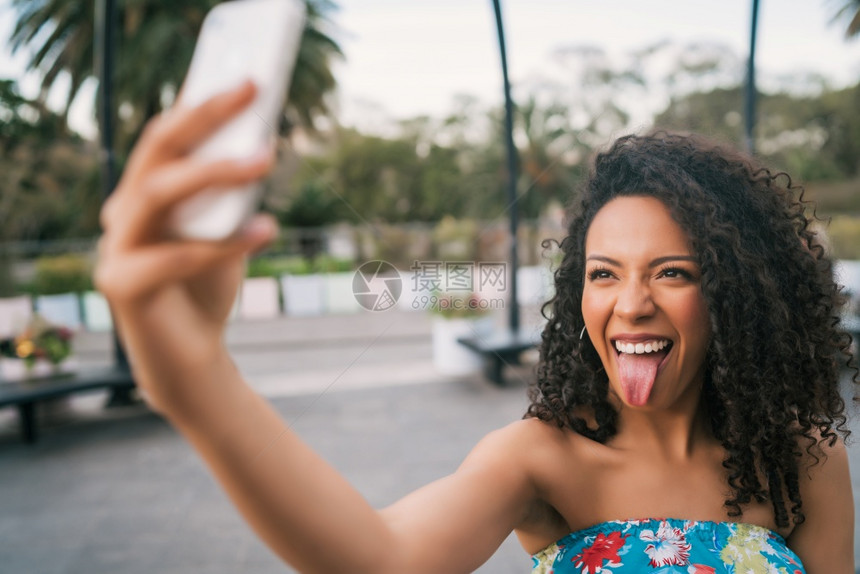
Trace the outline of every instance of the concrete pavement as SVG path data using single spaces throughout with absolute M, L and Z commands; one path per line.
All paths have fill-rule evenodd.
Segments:
M 0 524 L 0 572 L 44 574 L 261 573 L 290 572 L 254 536 L 190 448 L 166 423 L 140 406 L 106 413 L 91 410 L 46 430 L 35 446 L 25 446 L 4 431 L 0 440 L 0 483 L 3 491 Z M 520 417 L 526 402 L 521 384 L 498 390 L 474 378 L 330 392 L 272 399 L 274 406 L 310 445 L 341 472 L 374 506 L 385 506 L 411 490 L 454 471 L 469 450 L 485 433 Z M 512 538 L 477 572 L 509 574 L 528 573 L 530 561 Z
M 33 446 L 21 444 L 13 409 L 0 411 L 0 489 L 3 501 L 0 519 L 0 571 L 44 574 L 290 572 L 251 532 L 188 445 L 159 417 L 142 405 L 104 410 L 105 393 L 92 393 L 40 412 L 41 441 Z M 507 388 L 495 388 L 476 376 L 449 379 L 433 371 L 429 319 L 424 313 L 399 312 L 236 323 L 229 328 L 226 338 L 238 365 L 254 388 L 266 397 L 303 438 L 342 473 L 374 506 L 383 507 L 422 485 L 453 472 L 472 447 L 486 433 L 521 417 L 526 404 L 525 387 L 528 369 L 511 370 Z M 509 574 L 529 572 L 530 560 L 512 536 L 479 572 Z M 80 364 L 101 364 L 111 360 L 108 336 L 83 334 L 76 341 Z
M 20 443 L 13 409 L 0 410 L 0 571 L 40 574 L 290 572 L 253 535 L 191 449 L 172 428 L 142 405 L 103 410 L 104 394 L 91 393 L 41 412 L 42 437 L 34 447 Z M 512 370 L 506 388 L 494 388 L 479 377 L 447 378 L 432 370 L 429 317 L 421 313 L 397 312 L 231 324 L 226 338 L 240 368 L 251 382 L 313 448 L 345 475 L 374 506 L 384 506 L 417 487 L 453 471 L 476 442 L 486 433 L 520 417 L 526 405 L 525 384 L 529 369 Z M 510 537 L 479 573 L 520 574 L 529 571 L 530 561 L 514 539 Z M 83 335 L 77 340 L 80 362 L 93 365 L 110 360 L 109 339 L 101 335 Z M 849 447 L 855 492 L 860 488 L 860 447 Z M 860 558 L 860 536 L 854 546 Z M 851 427 L 860 431 L 855 416 Z

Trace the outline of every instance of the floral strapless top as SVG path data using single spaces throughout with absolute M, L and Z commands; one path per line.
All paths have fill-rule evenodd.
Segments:
M 806 574 L 801 562 L 779 534 L 763 527 L 742 523 L 695 521 L 672 519 L 645 519 L 606 522 L 569 534 L 532 557 L 534 565 L 532 574 L 607 574 L 636 573 L 733 574 Z

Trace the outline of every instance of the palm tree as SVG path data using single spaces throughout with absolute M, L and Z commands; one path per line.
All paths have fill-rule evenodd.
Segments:
M 141 0 L 119 4 L 118 13 L 121 28 L 115 82 L 123 120 L 126 146 L 133 142 L 147 120 L 169 103 L 183 78 L 192 54 L 196 37 L 206 12 L 222 0 Z M 66 0 L 12 0 L 17 17 L 10 44 L 13 52 L 26 47 L 33 51 L 27 68 L 42 72 L 41 92 L 43 99 L 65 71 L 71 79 L 64 117 L 68 107 L 87 78 L 93 77 L 94 2 L 70 2 Z M 329 15 L 337 7 L 331 0 L 305 0 L 307 7 L 307 21 L 295 70 L 287 108 L 292 123 L 299 123 L 312 130 L 315 118 L 329 112 L 325 96 L 337 85 L 331 70 L 332 59 L 343 55 L 339 45 L 324 30 Z
M 848 22 L 845 34 L 846 39 L 851 39 L 860 35 L 860 0 L 844 0 L 844 5 L 838 9 L 833 19 L 835 21 L 840 20 L 844 20 Z
M 542 209 L 553 199 L 564 202 L 571 186 L 570 171 L 562 156 L 567 151 L 572 151 L 581 145 L 570 127 L 569 107 L 558 101 L 540 103 L 533 93 L 526 101 L 517 108 L 516 121 L 525 143 L 519 150 L 522 174 L 526 181 L 521 189 L 522 196 L 518 199 L 525 217 L 534 218 L 539 216 Z
M 343 57 L 343 52 L 337 43 L 323 31 L 322 26 L 328 19 L 328 14 L 338 9 L 336 4 L 329 0 L 306 0 L 307 12 L 307 21 L 298 55 L 288 98 L 294 120 L 306 127 L 313 128 L 315 117 L 328 115 L 330 111 L 324 97 L 335 89 L 336 83 L 331 67 L 332 57 Z
M 13 53 L 26 46 L 34 50 L 27 68 L 42 71 L 41 95 L 40 99 L 43 103 L 51 86 L 59 79 L 61 71 L 69 74 L 70 84 L 66 107 L 61 112 L 65 120 L 68 112 L 68 105 L 74 98 L 86 78 L 92 75 L 94 22 L 94 2 L 68 2 L 64 0 L 14 0 L 12 5 L 18 16 L 10 42 Z

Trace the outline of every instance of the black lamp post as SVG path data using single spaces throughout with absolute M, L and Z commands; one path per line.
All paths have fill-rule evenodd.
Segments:
M 117 172 L 113 138 L 114 132 L 114 114 L 113 87 L 116 19 L 117 21 L 116 0 L 96 0 L 95 23 L 94 68 L 99 79 L 99 86 L 97 100 L 97 108 L 99 124 L 101 154 L 102 191 L 103 199 L 107 199 L 117 183 Z M 114 355 L 114 369 L 126 373 L 130 371 L 127 356 L 114 331 L 113 341 Z M 107 404 L 112 405 L 126 404 L 132 401 L 129 389 L 125 387 L 114 387 Z
M 509 328 L 512 333 L 516 334 L 520 326 L 519 308 L 517 298 L 518 243 L 517 235 L 518 221 L 517 187 L 518 173 L 518 157 L 513 138 L 513 108 L 508 71 L 500 0 L 493 0 L 498 36 L 504 87 L 505 113 L 505 130 L 507 157 L 508 187 L 509 225 L 511 240 L 509 256 L 510 278 Z
M 518 216 L 517 202 L 518 157 L 513 138 L 513 104 L 510 91 L 500 0 L 493 0 L 498 35 L 504 86 L 505 108 L 505 135 L 507 154 L 509 220 L 510 224 L 509 279 L 510 290 L 509 299 L 509 329 L 487 336 L 459 337 L 458 342 L 478 353 L 483 357 L 485 364 L 485 377 L 499 385 L 504 383 L 503 372 L 504 366 L 519 364 L 520 354 L 524 351 L 534 347 L 537 343 L 533 335 L 520 332 L 520 321 L 517 294 L 518 244 L 517 238 Z
M 757 24 L 759 8 L 759 0 L 752 0 L 752 10 L 749 54 L 745 88 L 745 103 L 744 107 L 745 111 L 745 148 L 751 154 L 755 152 L 755 147 L 754 134 L 756 119 L 756 109 L 757 99 L 755 65 L 755 56 L 757 36 Z
M 97 99 L 97 114 L 99 125 L 101 150 L 102 194 L 104 200 L 110 195 L 116 183 L 116 165 L 113 142 L 114 128 L 113 83 L 116 10 L 115 0 L 96 0 L 95 23 L 94 67 L 99 80 L 99 85 Z

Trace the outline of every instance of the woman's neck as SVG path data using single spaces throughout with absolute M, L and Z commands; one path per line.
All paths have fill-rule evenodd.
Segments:
M 679 462 L 690 461 L 701 448 L 714 446 L 715 442 L 707 410 L 701 398 L 701 391 L 699 386 L 687 393 L 669 409 L 652 410 L 631 408 L 617 403 L 618 414 L 618 431 L 611 441 L 614 447 L 629 449 L 648 456 L 659 457 L 669 461 Z

